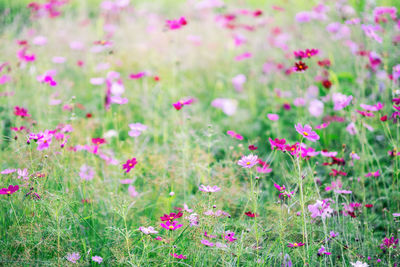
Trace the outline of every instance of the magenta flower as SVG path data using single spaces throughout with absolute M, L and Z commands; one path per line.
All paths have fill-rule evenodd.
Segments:
M 365 175 L 365 177 L 379 177 L 380 175 L 380 173 L 378 169 L 376 172 L 370 172 Z
M 227 130 L 227 134 L 231 136 L 231 137 L 239 140 L 243 140 L 243 136 L 231 130 L 229 130 L 228 132 Z
M 167 221 L 164 223 L 160 223 L 160 225 L 164 228 L 168 230 L 173 231 L 177 229 L 182 227 L 183 225 L 178 222 L 179 221 L 175 221 L 169 222 L 171 221 Z
M 25 117 L 29 117 L 32 115 L 28 114 L 28 110 L 22 107 L 16 106 L 14 108 L 14 113 L 16 116 Z
M 181 100 L 177 102 L 172 104 L 176 110 L 180 110 L 183 106 L 192 104 L 194 101 L 194 99 L 190 99 L 186 100 Z
M 274 183 L 274 187 L 279 191 L 283 191 L 287 189 L 286 188 L 285 185 L 280 186 L 279 184 Z
M 298 243 L 290 243 L 289 242 L 288 247 L 295 248 L 300 247 L 305 245 L 306 244 L 300 242 Z
M 238 161 L 238 165 L 242 166 L 244 168 L 251 168 L 257 164 L 258 162 L 258 156 L 251 154 L 247 156 L 244 156 Z
M 234 237 L 235 235 L 235 233 L 230 231 L 226 231 L 224 235 L 223 236 L 224 239 L 228 242 L 233 242 L 237 240 L 238 239 Z
M 318 251 L 318 255 L 330 255 L 333 253 L 326 251 L 326 250 L 324 246 L 322 245 L 320 249 Z
M 222 189 L 217 186 L 210 186 L 200 185 L 199 188 L 200 191 L 206 192 L 208 193 L 217 192 L 221 190 Z
M 171 254 L 173 253 L 169 254 L 175 258 L 180 259 L 187 259 L 187 256 L 183 255 L 184 254 L 180 254 L 178 255 L 177 253 Z
M 126 173 L 129 173 L 131 169 L 133 169 L 137 163 L 137 162 L 136 158 L 131 158 L 133 159 L 128 159 L 124 165 L 123 163 L 123 169 L 126 170 Z
M 179 29 L 186 25 L 187 25 L 187 21 L 185 17 L 183 16 L 178 19 L 174 20 L 167 20 L 166 23 L 167 27 L 171 30 L 174 30 Z
M 214 243 L 211 242 L 205 239 L 201 240 L 201 243 L 206 246 L 210 246 L 210 247 L 214 246 Z
M 140 72 L 136 74 L 130 74 L 129 77 L 131 79 L 136 79 L 134 80 L 142 78 L 147 75 L 146 74 L 145 72 Z
M 37 141 L 38 147 L 37 145 L 37 150 L 41 150 L 48 149 L 50 144 L 51 144 L 53 135 L 49 130 L 47 130 L 42 134 L 40 134 L 40 136 L 38 140 Z
M 320 139 L 320 138 L 316 132 L 312 131 L 312 127 L 310 125 L 306 125 L 303 127 L 299 122 L 296 126 L 295 124 L 295 128 L 297 132 L 307 139 L 313 142 Z
M 0 189 L 0 195 L 10 195 L 18 191 L 19 190 L 19 186 L 17 185 L 13 186 L 15 185 L 9 185 L 8 188 L 4 188 Z

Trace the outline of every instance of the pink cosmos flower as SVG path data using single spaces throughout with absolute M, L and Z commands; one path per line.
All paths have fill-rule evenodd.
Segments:
M 355 135 L 357 132 L 357 128 L 355 126 L 354 122 L 352 122 L 346 127 L 346 131 L 351 135 Z
M 252 53 L 248 52 L 246 52 L 244 53 L 239 55 L 235 57 L 235 59 L 236 61 L 240 61 L 251 58 L 252 57 Z
M 278 184 L 274 183 L 274 187 L 279 191 L 283 191 L 286 190 L 286 189 L 285 185 L 281 186 Z
M 178 221 L 167 221 L 164 223 L 160 223 L 160 225 L 164 228 L 168 230 L 173 231 L 177 229 L 182 227 L 183 226 L 181 223 L 180 225 Z
M 48 149 L 50 144 L 51 144 L 53 135 L 49 130 L 46 130 L 44 133 L 40 134 L 40 136 L 38 140 L 37 141 L 38 147 L 37 145 L 37 150 L 41 150 Z
M 0 189 L 0 195 L 9 195 L 13 194 L 19 190 L 19 186 L 17 185 L 13 186 L 15 185 L 9 185 L 8 188 L 4 188 Z
M 354 151 L 350 153 L 350 157 L 354 160 L 359 160 L 360 158 L 357 153 L 355 153 Z
M 90 259 L 92 259 L 92 261 L 97 262 L 95 263 L 101 264 L 103 260 L 103 258 L 99 256 L 94 256 Z
M 142 77 L 146 76 L 146 72 L 140 72 L 136 74 L 130 74 L 129 78 L 132 79 L 136 80 L 137 79 L 144 78 Z
M 382 38 L 375 32 L 380 29 L 379 25 L 373 26 L 375 25 L 366 25 L 362 24 L 361 27 L 361 28 L 364 32 L 366 36 L 372 39 L 373 39 L 379 43 L 382 43 Z
M 320 139 L 320 138 L 316 132 L 312 131 L 312 127 L 309 125 L 305 125 L 303 128 L 302 124 L 298 123 L 295 127 L 296 131 L 300 134 L 305 138 L 313 142 L 314 142 Z
M 134 124 L 129 124 L 131 131 L 128 132 L 129 136 L 133 137 L 137 137 L 141 135 L 143 131 L 147 130 L 147 126 L 143 124 L 139 123 L 132 123 Z
M 81 257 L 79 253 L 75 252 L 73 253 L 71 253 L 67 254 L 66 259 L 71 262 L 75 264 L 76 263 L 78 262 Z
M 206 246 L 210 246 L 210 247 L 214 246 L 214 243 L 211 242 L 205 239 L 201 240 L 201 243 Z
M 238 161 L 238 165 L 242 166 L 244 168 L 251 168 L 257 164 L 258 162 L 258 157 L 257 155 L 249 154 L 251 155 L 244 156 Z
M 279 115 L 278 114 L 274 114 L 271 113 L 267 114 L 268 119 L 270 119 L 272 121 L 277 121 L 279 119 Z
M 209 186 L 201 185 L 199 186 L 199 190 L 207 193 L 217 192 L 221 190 L 222 189 L 217 186 L 213 186 L 207 185 Z
M 244 74 L 240 74 L 232 78 L 232 83 L 236 91 L 239 92 L 243 91 L 243 86 L 247 79 L 245 75 Z
M 174 30 L 179 29 L 186 25 L 187 25 L 187 21 L 185 17 L 183 16 L 178 19 L 174 20 L 167 20 L 166 23 L 167 27 L 171 30 Z
M 381 110 L 384 106 L 385 105 L 380 102 L 378 102 L 378 103 L 374 105 L 360 104 L 360 107 L 364 109 L 365 110 L 373 112 Z
M 236 112 L 238 104 L 238 101 L 234 99 L 218 98 L 217 98 L 212 101 L 211 105 L 214 107 L 221 109 L 226 115 L 231 116 Z
M 83 181 L 84 180 L 89 181 L 93 179 L 94 175 L 94 169 L 91 167 L 86 165 L 82 165 L 80 169 L 79 175 Z
M 17 170 L 15 169 L 6 169 L 2 171 L 1 170 L 0 174 L 8 174 L 13 173 Z
M 320 117 L 323 114 L 324 110 L 324 103 L 322 101 L 315 99 L 313 99 L 309 104 L 308 110 L 312 116 L 316 117 Z
M 123 163 L 123 169 L 126 170 L 126 173 L 129 173 L 131 169 L 133 169 L 137 163 L 137 162 L 136 158 L 131 158 L 133 159 L 128 159 L 124 165 Z
M 136 198 L 139 194 L 136 190 L 134 186 L 130 185 L 128 188 L 129 195 L 134 198 L 135 196 Z
M 274 140 L 270 138 L 269 137 L 269 141 L 271 145 L 271 149 L 272 151 L 275 147 L 278 150 L 282 150 L 282 152 L 285 148 L 286 141 L 285 139 L 281 139 L 275 138 Z
M 243 136 L 242 136 L 239 134 L 231 130 L 227 131 L 227 134 L 234 138 L 239 140 L 243 140 Z
M 315 204 L 311 205 L 308 205 L 308 209 L 311 213 L 311 217 L 313 218 L 320 217 L 323 219 L 328 218 L 326 217 L 331 217 L 333 210 L 334 209 L 330 208 L 330 201 L 329 199 L 325 199 L 323 200 L 317 200 Z
M 139 230 L 143 233 L 147 235 L 152 234 L 156 234 L 159 232 L 155 230 L 154 227 L 151 226 L 147 227 L 141 226 L 140 228 L 139 226 Z
M 340 110 L 344 108 L 349 105 L 353 98 L 353 96 L 347 96 L 343 94 L 339 93 L 334 93 L 332 96 L 332 100 L 334 103 L 334 109 L 335 111 Z

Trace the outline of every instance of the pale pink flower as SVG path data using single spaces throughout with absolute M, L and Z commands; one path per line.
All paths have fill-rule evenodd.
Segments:
M 221 190 L 222 189 L 217 186 L 210 186 L 200 185 L 199 188 L 200 191 L 206 192 L 208 193 L 217 192 Z
M 238 165 L 242 166 L 244 168 L 251 168 L 257 164 L 258 162 L 258 156 L 256 155 L 251 154 L 247 156 L 243 156 L 238 162 Z
M 270 119 L 272 121 L 277 121 L 279 119 L 279 115 L 278 114 L 274 114 L 271 113 L 267 114 L 268 119 Z
M 232 83 L 236 91 L 240 92 L 243 91 L 243 86 L 246 81 L 246 76 L 244 74 L 240 74 L 236 76 L 232 79 Z
M 138 196 L 139 194 L 136 190 L 134 186 L 130 185 L 128 188 L 129 195 L 134 198 Z
M 332 96 L 332 100 L 334 103 L 334 109 L 335 111 L 340 110 L 344 108 L 349 105 L 353 98 L 353 96 L 347 96 L 343 94 L 339 93 L 334 93 Z
M 311 101 L 310 101 L 308 109 L 311 115 L 315 117 L 319 117 L 323 114 L 324 110 L 324 104 L 323 102 L 316 99 L 315 99 Z

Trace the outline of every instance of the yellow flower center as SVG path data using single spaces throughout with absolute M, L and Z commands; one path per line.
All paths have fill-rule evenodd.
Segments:
M 245 164 L 249 165 L 252 163 L 248 162 Z
M 170 224 L 169 229 L 174 229 L 174 227 L 175 226 L 171 225 Z
M 131 163 L 129 163 L 129 167 L 132 167 L 134 165 Z
M 298 247 L 298 244 L 296 243 L 293 244 L 294 247 Z
M 8 191 L 5 193 L 10 194 L 11 194 L 11 191 Z
M 309 134 L 307 132 L 303 131 L 303 135 L 308 136 Z

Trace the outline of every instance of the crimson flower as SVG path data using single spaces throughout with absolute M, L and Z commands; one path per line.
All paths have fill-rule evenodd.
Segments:
M 28 114 L 28 110 L 22 107 L 16 106 L 14 108 L 14 113 L 16 116 L 25 117 L 29 117 L 32 115 Z
M 290 243 L 289 242 L 288 247 L 295 248 L 300 247 L 305 245 L 306 244 L 300 242 L 298 243 Z
M 253 213 L 250 211 L 246 212 L 245 211 L 245 215 L 252 218 L 258 217 L 259 215 L 255 213 Z
M 308 67 L 304 62 L 300 61 L 299 62 L 295 62 L 294 70 L 297 72 L 302 72 L 308 69 Z

